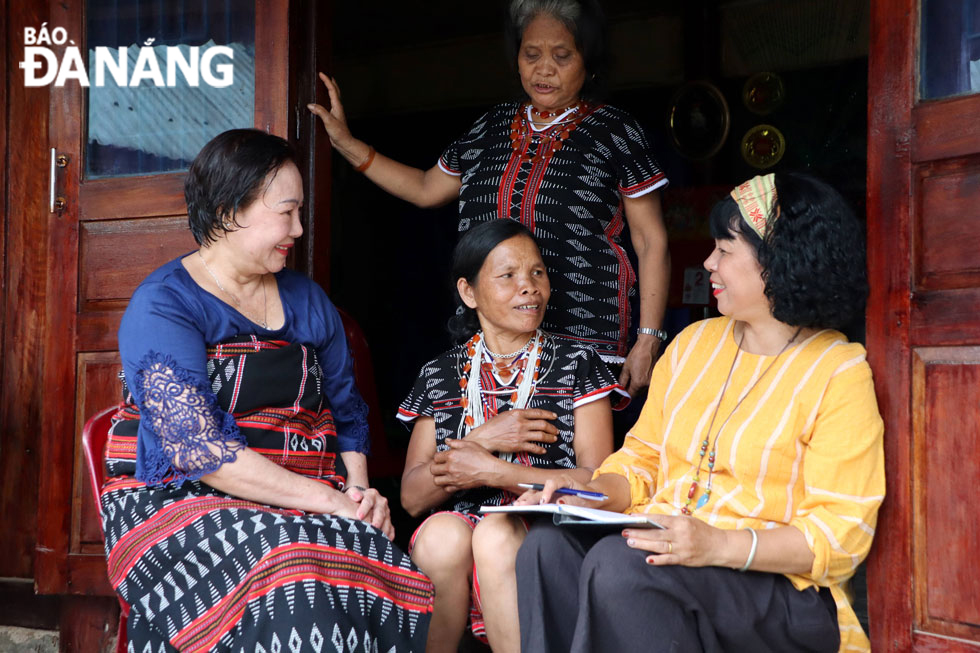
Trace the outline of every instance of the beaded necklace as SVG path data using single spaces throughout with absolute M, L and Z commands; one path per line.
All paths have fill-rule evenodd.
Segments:
M 540 128 L 535 127 L 532 116 L 532 105 L 524 104 L 519 107 L 512 121 L 510 136 L 513 151 L 526 160 L 536 163 L 548 159 L 563 147 L 563 143 L 588 113 L 589 105 L 581 102 L 563 111 L 549 124 Z
M 484 348 L 486 353 L 493 359 L 511 359 L 527 351 L 534 338 L 525 343 L 523 347 L 514 352 L 506 354 L 502 354 L 494 352 L 485 346 Z
M 699 485 L 701 470 L 706 454 L 708 458 L 707 466 L 708 475 L 704 493 L 697 502 L 694 509 L 702 508 L 709 500 L 711 493 L 718 438 L 721 432 L 744 400 L 774 365 L 778 359 L 788 348 L 800 333 L 802 328 L 798 328 L 761 374 L 744 393 L 729 413 L 710 442 L 711 448 L 709 453 L 709 436 L 722 401 L 732 377 L 734 369 L 742 351 L 741 347 L 744 340 L 744 329 L 738 343 L 738 349 L 734 358 L 713 413 L 704 439 L 701 443 L 698 462 L 692 482 L 687 495 L 686 501 L 681 510 L 682 514 L 691 515 L 693 511 L 690 507 Z
M 482 363 L 483 369 L 496 375 L 499 380 L 506 385 L 510 385 L 520 371 L 526 367 L 527 361 L 526 350 L 519 352 L 512 357 L 495 357 L 486 347 L 484 350 L 484 359 Z
M 579 103 L 577 102 L 574 104 L 566 107 L 560 110 L 550 111 L 547 110 L 541 111 L 529 104 L 528 105 L 529 112 L 538 117 L 544 119 L 555 117 L 570 110 L 577 108 Z
M 464 345 L 468 359 L 463 365 L 459 383 L 462 392 L 461 403 L 464 413 L 457 432 L 458 438 L 463 438 L 473 429 L 484 423 L 483 392 L 492 393 L 481 389 L 480 374 L 483 367 L 486 348 L 482 332 L 478 332 Z M 541 356 L 544 340 L 543 332 L 539 328 L 526 345 L 527 357 L 521 356 L 522 362 L 517 366 L 517 374 L 513 384 L 517 386 L 511 393 L 510 400 L 513 409 L 525 409 L 534 391 L 540 375 Z M 509 461 L 513 455 L 502 451 L 499 456 Z

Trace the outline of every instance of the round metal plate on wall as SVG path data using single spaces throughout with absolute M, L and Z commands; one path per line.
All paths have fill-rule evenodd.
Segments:
M 729 108 L 722 93 L 715 85 L 705 81 L 694 81 L 683 85 L 674 95 L 671 101 L 668 116 L 668 129 L 674 146 L 685 157 L 696 160 L 705 160 L 716 154 L 722 147 L 728 135 L 730 123 Z
M 782 78 L 777 74 L 770 72 L 760 72 L 750 77 L 743 86 L 742 95 L 743 103 L 749 111 L 758 115 L 767 115 L 778 109 L 784 103 L 786 91 Z
M 750 165 L 759 169 L 765 169 L 776 165 L 784 155 L 786 147 L 786 142 L 784 136 L 776 127 L 766 124 L 760 124 L 751 128 L 742 138 L 740 149 L 743 159 Z

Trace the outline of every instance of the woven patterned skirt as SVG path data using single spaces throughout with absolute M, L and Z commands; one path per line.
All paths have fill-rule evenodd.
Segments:
M 131 653 L 176 651 L 279 652 L 367 652 L 398 653 L 424 650 L 434 597 L 432 584 L 384 534 L 364 521 L 271 507 L 232 497 L 196 480 L 175 481 L 172 476 L 149 486 L 135 479 L 138 427 L 146 416 L 131 400 L 117 413 L 106 451 L 107 481 L 102 489 L 101 504 L 110 583 L 131 608 L 128 630 Z M 255 339 L 208 348 L 208 385 L 218 406 L 231 413 L 249 448 L 290 471 L 339 489 L 344 482 L 333 419 L 320 390 L 320 370 L 315 351 L 305 345 Z M 167 385 L 156 396 L 180 398 L 179 372 L 157 364 L 155 371 Z M 177 416 L 168 423 L 199 422 Z
M 268 507 L 227 496 L 198 481 L 152 488 L 122 476 L 106 483 L 101 499 L 105 522 L 110 582 L 131 607 L 129 626 L 130 651 L 256 651 L 370 651 L 424 651 L 433 596 L 431 583 L 392 542 L 368 523 L 329 515 L 314 515 Z

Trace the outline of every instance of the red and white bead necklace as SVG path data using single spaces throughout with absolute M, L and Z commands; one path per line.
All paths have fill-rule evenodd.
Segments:
M 482 368 L 488 364 L 500 371 L 516 371 L 514 382 L 516 389 L 511 392 L 510 401 L 513 410 L 526 408 L 538 382 L 540 374 L 541 354 L 544 342 L 544 334 L 539 328 L 525 346 L 509 356 L 495 355 L 486 348 L 482 332 L 478 332 L 466 342 L 465 349 L 468 358 L 462 367 L 459 383 L 462 393 L 461 404 L 464 416 L 458 430 L 458 437 L 463 438 L 473 429 L 484 423 L 483 392 L 480 381 Z M 501 363 L 501 359 L 516 357 L 510 363 Z M 511 455 L 501 453 L 502 457 Z
M 528 102 L 519 107 L 512 121 L 510 136 L 513 151 L 521 154 L 522 158 L 536 163 L 549 158 L 563 147 L 563 143 L 588 113 L 588 104 L 580 102 L 559 112 L 539 112 Z M 534 124 L 534 115 L 543 118 L 556 116 L 554 120 L 540 127 Z

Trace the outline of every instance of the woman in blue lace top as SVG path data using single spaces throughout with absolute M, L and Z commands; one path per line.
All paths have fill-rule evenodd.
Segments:
M 307 642 L 316 650 L 327 641 L 361 649 L 407 651 L 424 649 L 433 593 L 431 583 L 390 540 L 393 534 L 387 502 L 376 490 L 366 489 L 367 409 L 354 384 L 349 353 L 341 318 L 321 288 L 304 276 L 283 267 L 302 231 L 303 184 L 288 142 L 257 130 L 231 130 L 208 142 L 191 166 L 185 186 L 190 228 L 200 248 L 155 270 L 135 291 L 119 330 L 119 343 L 127 387 L 127 401 L 116 416 L 106 453 L 108 476 L 101 498 L 110 581 L 130 607 L 129 637 L 136 650 L 274 650 Z

